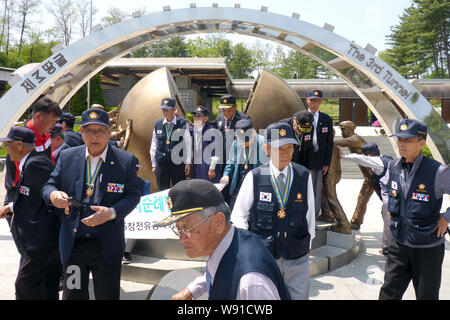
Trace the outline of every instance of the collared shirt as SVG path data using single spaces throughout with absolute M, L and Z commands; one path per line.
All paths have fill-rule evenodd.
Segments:
M 253 205 L 254 198 L 253 177 L 253 173 L 251 170 L 245 177 L 235 203 L 231 216 L 231 221 L 235 227 L 248 230 L 248 219 L 250 215 L 250 210 Z M 309 175 L 307 188 L 308 196 L 308 210 L 306 216 L 308 226 L 308 230 L 310 234 L 310 249 L 311 247 L 312 241 L 315 236 L 315 213 L 314 192 L 311 175 Z M 280 172 L 273 164 L 271 159 L 270 161 L 269 167 L 277 178 L 280 173 L 284 173 L 284 182 L 286 183 L 288 170 L 291 170 L 291 175 L 292 177 L 289 188 L 292 185 L 294 177 L 291 163 Z
M 236 297 L 236 300 L 280 300 L 278 290 L 272 280 L 260 273 L 254 272 L 250 272 L 241 277 Z M 215 276 L 222 257 L 228 249 L 233 239 L 234 233 L 235 231 L 233 225 L 215 249 L 211 256 L 208 257 L 207 262 L 208 270 L 211 276 L 211 285 L 213 285 Z M 196 299 L 206 292 L 206 276 L 202 275 L 189 284 L 187 287 L 191 292 L 194 299 Z
M 438 169 L 435 176 L 435 186 L 434 191 L 436 199 L 442 198 L 444 194 L 450 194 L 450 167 L 441 164 Z M 416 158 L 410 171 L 402 170 L 399 176 L 400 180 L 400 184 L 403 191 L 403 195 L 405 199 L 407 198 L 409 189 L 422 160 L 424 157 L 421 152 L 417 158 Z M 389 178 L 389 167 L 380 182 L 384 184 L 388 187 L 381 190 L 383 199 L 384 197 L 388 198 L 388 194 L 390 186 L 388 186 Z M 445 242 L 445 236 L 438 241 L 430 245 L 413 245 L 406 241 L 403 244 L 410 247 L 418 248 L 422 248 L 433 247 L 441 244 Z M 447 208 L 446 212 L 442 216 L 446 221 L 450 222 L 450 208 Z M 403 159 L 399 161 L 404 161 Z
M 187 122 L 186 127 L 183 136 L 183 140 L 185 144 L 186 148 L 186 163 L 189 164 L 191 163 L 192 153 L 192 139 L 188 129 L 188 124 Z M 150 155 L 153 168 L 157 166 L 156 157 L 157 141 L 156 132 L 154 128 L 151 144 L 150 151 Z M 177 116 L 174 116 L 172 120 L 172 121 L 169 122 L 172 123 L 175 127 L 177 119 Z M 169 123 L 165 117 L 163 121 L 163 126 L 167 123 Z
M 59 154 L 62 149 L 66 144 L 64 142 L 61 146 L 56 149 L 52 151 L 52 154 L 54 158 L 58 157 Z

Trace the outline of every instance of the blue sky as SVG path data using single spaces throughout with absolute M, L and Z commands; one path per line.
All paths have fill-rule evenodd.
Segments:
M 363 46 L 370 43 L 380 51 L 386 49 L 385 36 L 390 33 L 390 27 L 399 23 L 399 16 L 411 4 L 411 0 L 284 0 L 271 1 L 265 0 L 248 0 L 244 1 L 234 0 L 214 0 L 210 1 L 196 0 L 104 0 L 93 0 L 93 5 L 99 10 L 94 19 L 94 25 L 100 21 L 110 7 L 116 7 L 131 14 L 132 12 L 145 7 L 147 12 L 162 11 L 163 6 L 168 5 L 173 9 L 189 7 L 189 3 L 196 3 L 198 7 L 208 7 L 217 2 L 220 7 L 233 7 L 235 3 L 241 3 L 242 8 L 260 9 L 262 5 L 267 7 L 270 12 L 291 16 L 292 12 L 300 13 L 300 19 L 322 27 L 326 23 L 333 25 L 336 33 Z M 44 0 L 48 3 L 51 0 Z

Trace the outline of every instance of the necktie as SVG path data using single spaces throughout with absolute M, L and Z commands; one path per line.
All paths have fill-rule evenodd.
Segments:
M 277 181 L 278 183 L 278 187 L 281 194 L 284 194 L 285 188 L 285 184 L 284 180 L 285 176 L 283 173 L 280 173 L 278 176 Z
M 313 140 L 313 144 L 314 152 L 317 152 L 319 148 L 317 140 L 317 129 L 318 129 L 317 127 L 318 121 L 316 121 L 316 116 L 314 116 L 314 129 Z
M 206 279 L 206 288 L 209 295 L 211 284 L 212 278 L 210 273 L 208 269 L 208 261 L 206 264 L 206 273 L 205 271 Z

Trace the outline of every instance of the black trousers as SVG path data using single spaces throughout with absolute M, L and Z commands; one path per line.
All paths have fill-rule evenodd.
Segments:
M 186 179 L 185 172 L 185 164 L 176 165 L 170 162 L 171 163 L 158 163 L 156 169 L 156 173 L 155 173 L 157 181 L 159 191 L 165 190 L 170 188 L 172 182 L 172 186 L 181 181 Z
M 18 300 L 59 300 L 59 284 L 62 270 L 61 265 L 58 248 L 56 245 L 42 250 L 31 257 L 26 254 L 22 255 L 20 261 L 18 274 L 15 282 L 16 298 Z
M 388 249 L 388 256 L 386 265 L 384 282 L 380 290 L 379 300 L 400 300 L 412 279 L 416 295 L 416 299 L 421 300 L 438 300 L 441 281 L 442 267 L 445 249 L 444 244 L 429 248 L 412 248 L 400 244 L 394 239 Z
M 88 289 L 89 283 L 89 274 L 92 273 L 95 298 L 97 300 L 119 300 L 120 296 L 120 288 L 121 260 L 116 264 L 107 264 L 103 257 L 99 239 L 76 239 L 71 255 L 64 267 L 64 277 L 63 300 L 89 300 L 89 293 Z

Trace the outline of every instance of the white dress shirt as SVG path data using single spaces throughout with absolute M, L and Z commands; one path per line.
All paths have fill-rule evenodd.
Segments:
M 185 144 L 186 156 L 186 163 L 189 164 L 191 163 L 192 155 L 192 139 L 188 129 L 188 124 L 187 122 L 185 129 L 185 131 L 183 135 L 183 140 Z M 157 166 L 156 157 L 157 141 L 156 132 L 154 128 L 151 144 L 150 150 L 150 154 L 152 165 L 154 168 Z M 174 116 L 171 122 L 175 127 L 177 118 L 178 117 Z M 167 123 L 169 122 L 165 117 L 163 121 L 163 126 Z
M 272 280 L 260 273 L 255 272 L 251 272 L 242 276 L 238 287 L 236 300 L 280 300 L 278 290 Z M 211 285 L 213 285 L 216 272 L 222 258 L 225 253 L 228 249 L 233 239 L 234 233 L 234 227 L 232 226 L 220 243 L 215 249 L 211 256 L 208 257 L 207 262 L 208 270 L 212 278 Z M 191 282 L 187 287 L 192 294 L 193 298 L 196 299 L 206 292 L 206 275 L 198 276 L 193 282 Z
M 372 169 L 375 174 L 378 175 L 382 174 L 384 170 L 384 164 L 380 157 L 378 156 L 373 156 L 371 157 L 359 154 L 353 153 L 347 155 L 343 154 L 342 155 L 342 159 L 350 160 L 351 161 L 355 163 L 364 167 L 368 167 Z
M 235 203 L 231 216 L 231 221 L 235 227 L 248 230 L 248 219 L 250 214 L 250 210 L 253 205 L 254 198 L 253 179 L 253 174 L 251 170 L 245 177 Z M 310 249 L 311 247 L 312 240 L 315 236 L 315 215 L 314 192 L 311 175 L 309 174 L 307 190 L 308 194 L 308 209 L 306 218 L 310 235 Z M 285 184 L 287 177 L 288 170 L 291 170 L 291 175 L 292 177 L 290 186 L 291 186 L 294 178 L 293 170 L 291 163 L 280 172 L 273 164 L 271 159 L 270 161 L 269 167 L 277 178 L 280 173 L 284 174 Z M 277 201 L 276 197 L 273 201 Z

